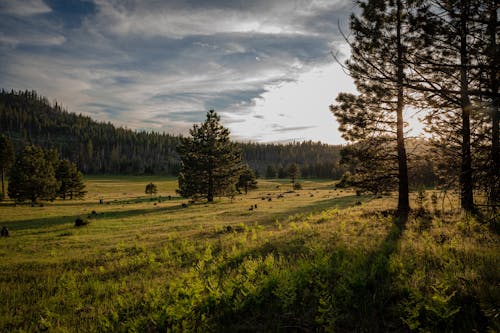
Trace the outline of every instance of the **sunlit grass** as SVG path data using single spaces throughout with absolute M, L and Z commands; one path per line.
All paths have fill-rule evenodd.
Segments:
M 445 331 L 498 330 L 498 254 L 499 247 L 498 236 L 476 220 L 445 211 L 434 216 L 430 203 L 424 215 L 413 214 L 402 231 L 396 228 L 391 211 L 395 206 L 395 196 L 357 196 L 353 191 L 335 189 L 332 181 L 303 181 L 304 190 L 292 191 L 290 182 L 260 180 L 258 190 L 233 198 L 218 198 L 214 204 L 198 203 L 182 207 L 188 201 L 176 196 L 176 180 L 157 177 L 93 177 L 86 180 L 89 193 L 85 200 L 45 203 L 43 207 L 15 206 L 9 202 L 0 204 L 0 225 L 9 227 L 12 237 L 0 239 L 0 331 L 222 331 L 323 331 L 401 331 L 410 330 Z M 145 185 L 151 181 L 158 185 L 158 197 L 144 195 Z M 73 221 L 78 217 L 88 218 L 91 224 L 76 229 Z

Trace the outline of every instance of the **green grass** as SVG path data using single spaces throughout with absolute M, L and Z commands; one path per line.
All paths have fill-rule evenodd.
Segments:
M 48 202 L 42 208 L 0 202 L 0 225 L 9 227 L 12 236 L 0 240 L 0 331 L 52 331 L 56 332 L 147 331 L 269 331 L 286 332 L 293 331 L 380 332 L 395 331 L 448 332 L 499 331 L 499 238 L 484 225 L 472 218 L 447 211 L 435 215 L 433 206 L 424 214 L 412 214 L 404 228 L 398 228 L 389 210 L 395 208 L 395 197 L 356 196 L 353 191 L 335 190 L 331 181 L 303 181 L 304 190 L 291 192 L 290 183 L 260 180 L 259 189 L 233 199 L 221 198 L 213 204 L 199 203 L 183 208 L 181 204 L 188 202 L 175 194 L 176 180 L 158 177 L 87 177 L 88 194 L 85 200 Z M 145 185 L 151 181 L 158 185 L 159 198 L 151 198 L 144 194 Z M 88 216 L 91 224 L 78 228 L 74 227 L 74 219 Z

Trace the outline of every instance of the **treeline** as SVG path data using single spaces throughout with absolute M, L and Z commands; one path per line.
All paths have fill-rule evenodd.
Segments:
M 51 103 L 47 98 L 39 95 L 34 91 L 8 91 L 2 90 L 0 94 L 0 132 L 6 135 L 13 143 L 17 152 L 27 143 L 32 143 L 48 149 L 56 149 L 63 158 L 73 161 L 84 174 L 161 174 L 178 175 L 180 161 L 176 149 L 180 142 L 180 137 L 162 133 L 134 131 L 125 128 L 117 127 L 110 123 L 97 122 L 87 116 L 79 115 L 69 112 L 56 102 Z M 286 170 L 293 162 L 299 166 L 303 178 L 326 178 L 337 179 L 343 174 L 344 168 L 339 165 L 341 147 L 312 142 L 303 143 L 273 144 L 240 143 L 244 160 L 259 176 L 264 177 L 269 169 L 276 170 L 275 177 L 283 174 L 279 170 Z
M 27 143 L 33 143 L 43 147 L 56 149 L 63 157 L 75 162 L 80 170 L 87 174 L 155 174 L 159 173 L 172 174 L 176 173 L 178 169 L 178 159 L 175 149 L 179 139 L 175 136 L 156 133 L 136 132 L 123 128 L 117 128 L 110 123 L 97 122 L 86 116 L 78 115 L 69 112 L 56 102 L 50 103 L 47 98 L 40 96 L 34 91 L 7 92 L 2 91 L 0 95 L 0 130 L 10 138 L 17 152 Z
M 330 145 L 317 142 L 307 141 L 307 142 L 283 144 L 264 144 L 248 143 L 240 144 L 243 151 L 243 159 L 257 172 L 260 177 L 273 178 L 288 178 L 287 169 L 294 164 L 298 165 L 300 172 L 302 178 L 322 178 L 339 179 L 346 169 L 339 164 L 340 160 L 340 152 L 343 146 L 337 145 Z

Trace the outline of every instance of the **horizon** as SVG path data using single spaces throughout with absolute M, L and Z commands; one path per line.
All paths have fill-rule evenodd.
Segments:
M 330 54 L 335 52 L 344 62 L 350 51 L 339 30 L 348 31 L 349 14 L 355 9 L 349 0 L 327 1 L 275 1 L 271 2 L 175 1 L 157 3 L 129 2 L 125 4 L 104 0 L 74 2 L 30 0 L 23 3 L 9 0 L 0 4 L 0 27 L 4 33 L 0 35 L 0 59 L 7 65 L 0 70 L 0 85 L 7 90 L 34 90 L 51 100 L 56 100 L 71 112 L 133 130 L 162 132 L 174 135 L 187 134 L 192 125 L 203 121 L 208 110 L 213 109 L 221 115 L 222 123 L 231 130 L 233 139 L 240 142 L 281 143 L 310 141 L 331 144 L 345 144 L 338 130 L 338 124 L 328 108 L 339 92 L 355 92 L 354 83 Z

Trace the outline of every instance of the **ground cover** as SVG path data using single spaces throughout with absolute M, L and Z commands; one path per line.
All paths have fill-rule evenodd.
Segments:
M 6 202 L 0 204 L 0 225 L 9 227 L 11 236 L 0 240 L 0 331 L 100 332 L 105 331 L 313 331 L 367 332 L 406 331 L 499 331 L 499 237 L 474 217 L 463 216 L 444 207 L 428 205 L 422 210 L 415 210 L 404 225 L 398 224 L 390 211 L 397 205 L 395 196 L 357 196 L 354 191 L 335 189 L 333 181 L 304 181 L 302 190 L 293 192 L 289 182 L 260 180 L 259 189 L 234 198 L 220 198 L 213 204 L 200 203 L 190 204 L 175 194 L 176 180 L 159 177 L 101 177 L 86 178 L 88 194 L 85 200 L 48 202 L 34 207 Z M 158 195 L 154 197 L 144 194 L 145 187 L 150 181 L 158 185 Z M 73 224 L 77 217 L 91 221 L 87 226 L 77 228 Z

